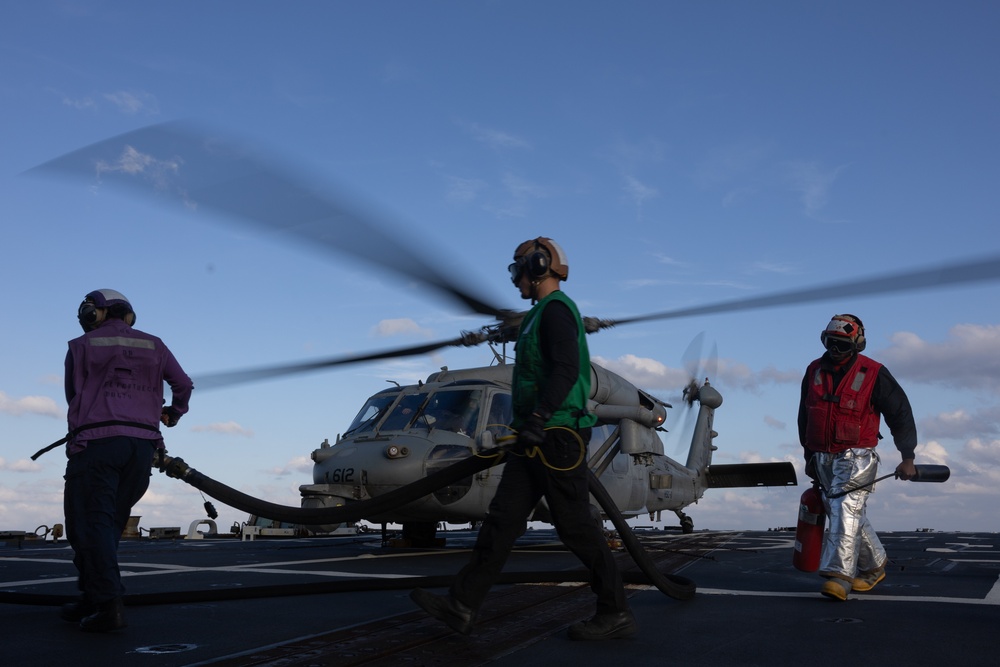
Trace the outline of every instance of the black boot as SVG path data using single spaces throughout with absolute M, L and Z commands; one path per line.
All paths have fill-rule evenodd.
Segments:
M 119 597 L 96 605 L 96 612 L 83 618 L 80 622 L 81 630 L 89 632 L 108 632 L 120 629 L 127 626 L 124 616 L 124 607 L 122 599 Z
M 598 614 L 586 621 L 574 624 L 569 628 L 568 637 L 573 640 L 599 640 L 625 638 L 634 636 L 638 630 L 637 624 L 631 610 L 622 612 Z
M 61 607 L 60 616 L 62 620 L 74 623 L 79 623 L 83 618 L 93 614 L 97 611 L 96 607 L 97 606 L 82 597 L 78 601 L 65 604 Z
M 475 620 L 475 610 L 471 609 L 449 596 L 439 596 L 418 588 L 413 590 L 410 595 L 411 599 L 427 613 L 448 625 L 453 630 L 464 635 L 468 635 L 472 632 Z

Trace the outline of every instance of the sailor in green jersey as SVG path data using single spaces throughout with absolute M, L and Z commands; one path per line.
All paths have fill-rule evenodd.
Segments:
M 513 546 L 526 529 L 527 519 L 544 496 L 549 516 L 563 542 L 591 571 L 591 587 L 597 598 L 594 617 L 569 627 L 570 639 L 591 640 L 629 637 L 637 633 L 636 621 L 628 607 L 621 578 L 595 509 L 590 504 L 585 452 L 596 417 L 586 409 L 590 391 L 590 361 L 582 319 L 573 301 L 560 290 L 560 282 L 568 278 L 568 265 L 562 249 L 549 238 L 541 237 L 520 244 L 510 268 L 512 282 L 533 305 L 522 321 L 516 345 L 516 357 L 512 387 L 513 429 L 517 432 L 516 455 L 509 458 L 468 564 L 457 574 L 448 596 L 438 596 L 418 588 L 410 595 L 420 607 L 464 635 L 472 632 L 478 610 L 503 568 Z

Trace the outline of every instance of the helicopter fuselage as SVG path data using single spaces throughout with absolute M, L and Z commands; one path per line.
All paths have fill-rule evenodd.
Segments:
M 498 366 L 433 373 L 425 383 L 386 389 L 370 397 L 344 434 L 332 445 L 325 443 L 313 452 L 313 484 L 300 486 L 303 507 L 333 507 L 378 496 L 406 485 L 468 456 L 499 456 L 499 443 L 515 435 L 511 430 L 511 365 Z M 599 417 L 580 462 L 594 470 L 624 516 L 680 509 L 699 500 L 706 487 L 704 473 L 712 458 L 712 415 L 723 399 L 708 385 L 710 401 L 704 395 L 687 465 L 681 465 L 665 455 L 657 429 L 662 429 L 669 406 L 606 369 L 592 363 L 592 391 L 588 408 Z M 365 518 L 376 523 L 436 522 L 463 523 L 483 521 L 504 469 L 502 463 L 389 512 Z M 548 520 L 544 500 L 536 510 L 531 520 Z M 320 530 L 333 530 L 336 526 L 321 526 Z

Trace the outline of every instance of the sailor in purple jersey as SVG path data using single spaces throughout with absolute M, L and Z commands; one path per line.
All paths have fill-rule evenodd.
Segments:
M 70 341 L 65 363 L 65 388 L 68 407 L 67 465 L 65 478 L 64 507 L 68 539 L 73 548 L 81 599 L 64 607 L 61 616 L 90 632 L 106 632 L 125 627 L 122 598 L 124 592 L 117 560 L 118 543 L 133 508 L 148 488 L 154 450 L 164 446 L 158 425 L 174 426 L 187 411 L 193 383 L 161 339 L 133 328 L 136 316 L 129 301 L 116 290 L 102 289 L 87 294 L 77 313 L 85 335 Z M 171 404 L 164 406 L 164 381 L 171 387 Z

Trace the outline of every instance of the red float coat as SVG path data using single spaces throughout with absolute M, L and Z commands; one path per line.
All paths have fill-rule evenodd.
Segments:
M 821 359 L 814 360 L 807 369 L 803 396 L 806 422 L 804 446 L 810 451 L 836 453 L 852 448 L 870 448 L 878 445 L 880 417 L 872 405 L 872 395 L 882 364 L 859 354 L 838 385 L 833 387 L 833 375 Z

